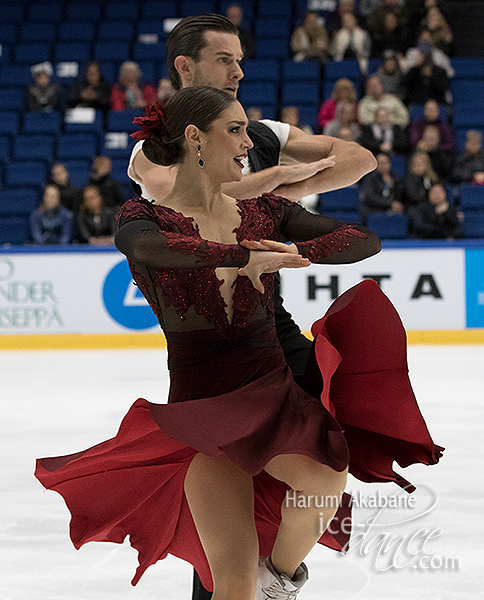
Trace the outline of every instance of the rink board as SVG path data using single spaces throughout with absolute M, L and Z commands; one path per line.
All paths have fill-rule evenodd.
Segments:
M 56 335 L 59 347 L 79 347 L 79 333 L 87 347 L 131 346 L 135 343 L 158 346 L 163 343 L 156 317 L 134 284 L 124 257 L 111 247 L 102 249 L 70 247 L 53 249 L 7 248 L 0 249 L 0 344 L 2 348 L 28 347 L 34 336 Z M 484 341 L 484 244 L 463 245 L 453 244 L 438 245 L 434 243 L 425 245 L 386 244 L 381 253 L 364 261 L 349 265 L 312 265 L 306 269 L 282 271 L 282 289 L 285 305 L 303 331 L 309 331 L 312 322 L 321 317 L 336 297 L 366 277 L 376 280 L 396 307 L 409 334 L 409 341 L 431 342 L 433 337 L 450 337 L 451 341 Z M 105 334 L 117 334 L 109 342 Z

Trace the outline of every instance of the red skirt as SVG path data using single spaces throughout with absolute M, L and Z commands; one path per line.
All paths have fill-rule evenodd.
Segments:
M 408 377 L 405 332 L 394 307 L 374 282 L 364 281 L 338 298 L 324 317 L 312 326 L 315 339 L 309 375 L 323 391 L 320 400 L 308 394 L 295 384 L 277 342 L 276 333 L 271 324 L 254 323 L 242 337 L 239 331 L 221 341 L 213 331 L 179 334 L 169 341 L 171 381 L 169 404 L 158 405 L 139 398 L 125 416 L 116 437 L 77 454 L 37 460 L 36 476 L 45 487 L 61 493 L 71 513 L 70 534 L 76 549 L 89 541 L 123 542 L 127 535 L 139 555 L 139 565 L 132 583 L 136 584 L 147 567 L 170 554 L 189 561 L 199 574 L 204 587 L 212 589 L 211 573 L 184 495 L 184 477 L 192 459 L 199 451 L 212 456 L 223 453 L 254 477 L 255 513 L 261 556 L 271 552 L 280 521 L 280 509 L 288 487 L 262 471 L 269 459 L 281 454 L 303 454 L 342 472 L 346 467 L 362 481 L 393 481 L 411 491 L 409 484 L 393 471 L 393 460 L 403 467 L 416 462 L 435 464 L 443 448 L 434 445 L 414 397 Z M 319 542 L 338 551 L 348 548 L 349 497 L 346 493 L 330 529 L 323 534 Z

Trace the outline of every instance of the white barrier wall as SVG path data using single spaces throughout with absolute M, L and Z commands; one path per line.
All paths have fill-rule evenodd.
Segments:
M 37 251 L 25 249 L 0 250 L 0 334 L 110 333 L 153 332 L 159 330 L 156 318 L 133 282 L 125 259 L 114 249 L 70 248 Z M 341 293 L 364 278 L 375 279 L 396 306 L 407 330 L 458 330 L 484 327 L 484 244 L 483 248 L 435 247 L 385 248 L 379 255 L 352 265 L 313 265 L 306 269 L 282 271 L 282 282 L 285 305 L 303 330 L 309 330 L 312 322 L 322 316 L 332 301 Z

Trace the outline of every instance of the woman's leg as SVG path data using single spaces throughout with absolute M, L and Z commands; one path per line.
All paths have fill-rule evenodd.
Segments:
M 283 573 L 292 578 L 297 568 L 317 542 L 335 514 L 346 483 L 347 471 L 339 472 L 306 456 L 293 454 L 275 456 L 264 468 L 273 477 L 288 484 L 292 489 L 286 497 L 281 510 L 282 518 L 271 556 L 272 564 L 278 573 Z
M 185 480 L 185 494 L 210 567 L 214 585 L 212 600 L 253 600 L 255 593 L 259 552 L 257 535 L 254 518 L 254 494 L 252 477 L 235 465 L 224 454 L 214 458 L 198 453 L 192 461 L 188 469 Z

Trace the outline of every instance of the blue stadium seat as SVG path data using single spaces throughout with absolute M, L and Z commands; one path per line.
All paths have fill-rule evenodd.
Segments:
M 456 128 L 465 127 L 469 129 L 478 128 L 484 128 L 484 110 L 469 106 L 462 106 L 456 105 L 454 108 L 454 125 Z
M 58 138 L 56 146 L 56 156 L 59 161 L 63 161 L 69 159 L 81 159 L 92 160 L 98 153 L 98 142 L 96 134 L 90 133 L 66 133 Z
M 0 65 L 5 65 L 9 63 L 10 61 L 11 51 L 10 46 L 4 43 L 0 43 Z
M 292 0 L 259 0 L 257 3 L 258 12 L 259 16 L 270 17 L 283 17 L 288 20 L 291 16 L 292 10 Z
M 255 59 L 253 60 L 248 60 L 243 62 L 242 67 L 244 74 L 243 82 L 250 81 L 279 82 L 280 78 L 280 68 L 279 61 L 275 60 L 263 60 Z
M 177 2 L 169 0 L 165 0 L 161 2 L 157 0 L 149 0 L 142 5 L 142 19 L 147 20 L 162 20 L 168 18 L 174 18 L 179 16 L 177 9 Z
M 29 218 L 25 216 L 9 216 L 0 218 L 0 244 L 6 244 L 21 245 L 30 240 L 30 233 Z
M 462 57 L 458 57 L 450 59 L 455 72 L 454 79 L 473 79 L 484 80 L 484 63 L 481 58 L 473 57 L 466 58 Z
M 266 39 L 257 39 L 257 55 L 259 59 L 287 59 L 289 52 L 289 40 L 286 38 L 270 38 Z
M 284 82 L 282 88 L 282 105 L 290 105 L 295 104 L 300 105 L 309 104 L 314 105 L 319 104 L 319 85 L 317 82 L 307 81 L 298 82 L 292 81 Z
M 383 60 L 379 58 L 370 58 L 368 64 L 368 75 L 370 75 L 374 73 L 378 70 L 379 67 L 383 65 Z
M 136 42 L 134 46 L 134 51 L 133 56 L 135 61 L 164 61 L 166 58 L 166 46 L 165 42 L 161 42 L 152 44 L 149 44 L 141 42 Z
M 42 188 L 46 181 L 47 173 L 47 167 L 45 161 L 15 161 L 7 165 L 5 182 L 6 182 L 7 187 L 35 187 Z
M 137 27 L 137 41 L 140 41 L 140 36 L 149 35 L 157 35 L 160 42 L 166 39 L 168 34 L 164 31 L 164 23 L 162 20 L 158 20 L 154 19 L 156 20 L 139 21 Z
M 24 95 L 25 91 L 21 88 L 0 88 L 0 111 L 22 111 L 24 106 Z
M 108 117 L 108 132 L 126 132 L 131 133 L 139 129 L 137 125 L 133 124 L 133 120 L 135 117 L 143 115 L 143 109 L 133 109 L 135 110 L 115 111 L 110 111 Z
M 323 208 L 319 210 L 324 216 L 336 219 L 344 222 L 353 223 L 360 223 L 360 217 L 358 211 L 345 210 L 327 211 Z
M 355 59 L 347 59 L 339 62 L 333 61 L 329 61 L 325 64 L 324 77 L 326 81 L 334 81 L 341 78 L 347 78 L 353 81 L 360 81 L 361 76 L 361 72 L 358 61 Z
M 28 215 L 38 207 L 38 195 L 36 191 L 30 188 L 8 189 L 0 191 L 0 216 L 13 215 Z
M 454 106 L 461 105 L 469 105 L 472 107 L 484 108 L 484 81 L 478 80 L 455 79 L 451 81 L 451 88 Z
M 131 42 L 134 34 L 134 25 L 131 21 L 104 21 L 100 23 L 98 31 L 97 40 L 102 41 L 116 41 Z M 118 18 L 126 18 L 121 12 Z
M 12 87 L 16 86 L 21 87 L 25 87 L 33 83 L 30 71 L 30 67 L 27 65 L 2 65 L 0 68 L 0 87 Z
M 88 183 L 89 179 L 90 172 L 92 164 L 92 160 L 86 160 L 88 159 L 81 160 L 70 159 L 62 161 L 69 173 L 70 180 L 75 187 L 81 188 Z
M 323 213 L 325 214 L 329 211 L 358 211 L 359 195 L 357 187 L 348 187 L 345 188 L 334 190 L 320 195 L 320 205 Z
M 117 181 L 124 183 L 129 183 L 130 180 L 127 174 L 127 161 L 123 158 L 112 158 L 112 177 Z
M 17 25 L 13 23 L 0 23 L 0 43 L 4 44 L 9 43 L 7 44 L 12 44 L 16 42 L 17 38 Z
M 413 122 L 424 118 L 424 104 L 410 104 L 408 108 L 410 115 L 410 121 Z M 449 123 L 450 116 L 448 107 L 444 105 L 439 105 L 439 118 L 443 120 L 444 122 Z
M 20 28 L 20 42 L 50 42 L 55 39 L 56 31 L 56 26 L 52 23 L 26 22 Z
M 54 136 L 46 134 L 30 134 L 26 135 L 20 135 L 14 140 L 13 151 L 14 160 L 40 160 L 49 161 L 53 155 L 54 141 Z
M 465 237 L 470 238 L 477 238 L 484 239 L 484 212 L 476 212 L 474 213 L 470 213 L 465 215 L 464 225 Z
M 90 57 L 90 42 L 72 41 L 74 42 L 57 42 L 54 46 L 54 62 L 87 62 Z
M 125 42 L 96 42 L 94 46 L 94 59 L 97 61 L 114 61 L 123 62 L 129 60 L 130 56 L 130 51 L 129 44 Z
M 104 19 L 114 21 L 121 19 L 120 18 L 134 22 L 139 18 L 140 5 L 143 3 L 135 2 L 131 0 L 112 0 L 107 2 L 105 6 Z
M 58 40 L 60 42 L 73 42 L 82 41 L 90 43 L 94 38 L 94 23 L 85 21 L 79 21 L 77 22 L 63 22 L 59 25 Z
M 102 111 L 95 111 L 94 115 L 94 119 L 92 122 L 88 122 L 78 121 L 72 120 L 72 113 L 68 110 L 65 115 L 64 126 L 66 133 L 95 133 L 100 134 L 103 130 L 103 116 Z
M 60 3 L 52 2 L 39 2 L 28 3 L 27 14 L 29 20 L 34 23 L 40 22 L 45 23 L 57 23 L 61 21 L 63 15 L 62 6 Z
M 216 6 L 214 1 L 210 0 L 182 0 L 181 6 L 182 16 L 183 17 L 200 14 L 216 13 Z
M 391 169 L 393 173 L 403 179 L 406 177 L 407 171 L 407 164 L 406 157 L 401 155 L 393 155 L 391 158 Z
M 242 82 L 239 93 L 240 101 L 247 106 L 250 105 L 254 105 L 258 106 L 259 104 L 270 105 L 275 105 L 277 101 L 277 86 L 275 83 L 267 82 Z
M 465 212 L 468 210 L 475 210 L 484 211 L 484 186 L 476 184 L 462 184 L 459 189 L 460 205 L 461 209 Z
M 30 65 L 51 60 L 50 44 L 46 43 L 22 43 L 15 47 L 14 58 L 15 64 L 28 64 Z
M 129 157 L 132 149 L 136 142 L 133 138 L 130 137 L 126 131 L 117 131 L 115 132 L 108 132 L 105 134 L 101 149 L 101 154 L 113 158 L 111 159 L 119 158 L 123 158 L 126 162 L 128 164 Z
M 25 113 L 23 123 L 23 132 L 27 134 L 33 134 L 48 133 L 55 134 L 60 133 L 61 125 L 61 113 L 53 112 L 51 113 Z
M 400 214 L 390 214 L 377 212 L 369 213 L 367 224 L 368 228 L 378 234 L 381 239 L 406 239 L 408 234 L 408 220 L 406 215 Z
M 20 2 L 16 3 L 10 2 L 6 4 L 2 4 L 2 21 L 5 23 L 20 23 L 24 21 L 25 15 L 25 5 Z
M 141 73 L 141 77 L 142 81 L 146 82 L 151 83 L 156 86 L 158 82 L 159 78 L 158 74 L 157 61 L 139 60 L 138 63 Z
M 296 62 L 289 60 L 284 62 L 282 74 L 283 76 L 283 81 L 300 81 L 305 80 L 318 82 L 320 75 L 320 68 L 317 61 L 310 61 Z
M 67 5 L 66 16 L 66 21 L 87 21 L 94 22 L 99 21 L 101 13 L 102 4 L 97 2 L 87 2 L 82 1 L 78 2 L 70 3 Z
M 262 18 L 258 17 L 256 24 L 256 32 L 257 44 L 260 40 L 270 38 L 284 38 L 288 41 L 290 30 L 290 22 L 285 18 L 270 17 Z
M 19 129 L 19 125 L 20 117 L 18 112 L 12 111 L 0 111 L 0 134 L 4 134 L 8 135 L 12 137 L 17 135 Z
M 10 157 L 12 143 L 11 145 L 11 140 L 10 136 L 6 135 L 1 135 L 0 133 L 0 161 L 7 161 Z
M 301 126 L 307 125 L 314 129 L 316 125 L 317 116 L 319 111 L 319 104 L 313 105 L 305 105 L 295 104 L 299 114 L 299 122 Z

